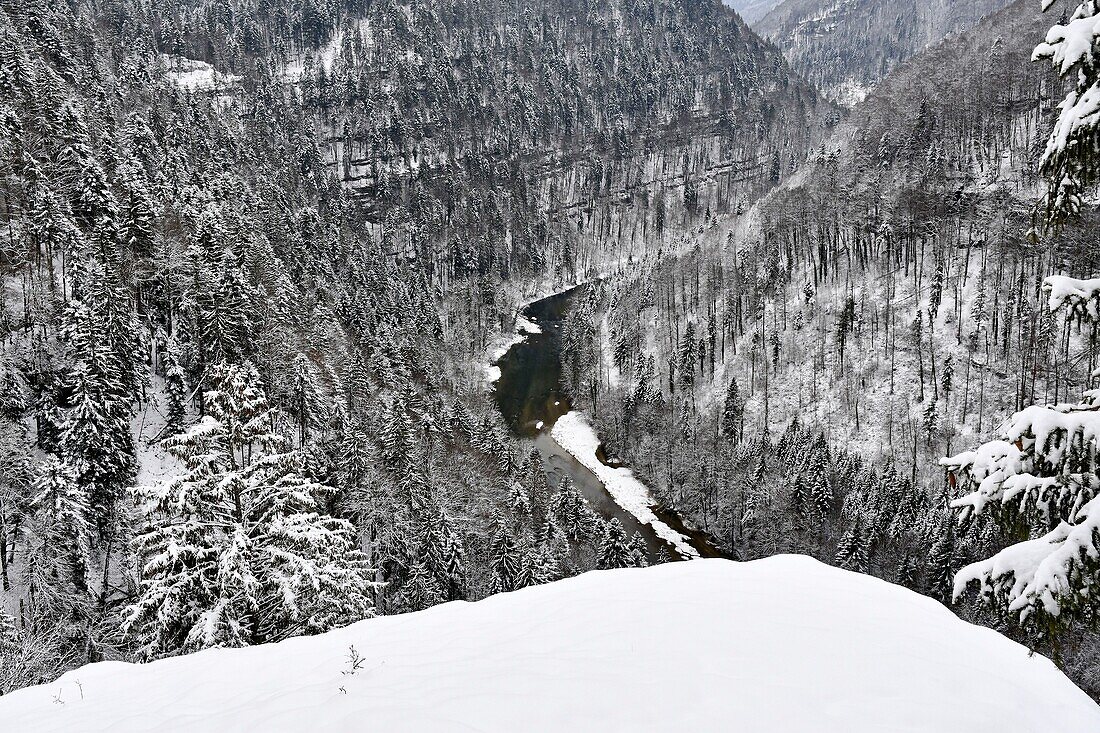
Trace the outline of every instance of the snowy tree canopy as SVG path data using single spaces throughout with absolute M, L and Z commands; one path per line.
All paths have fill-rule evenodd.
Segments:
M 1074 84 L 1060 104 L 1058 118 L 1050 134 L 1039 166 L 1048 179 L 1047 209 L 1048 223 L 1057 226 L 1080 210 L 1084 191 L 1095 182 L 1098 168 L 1096 157 L 1100 149 L 1100 62 L 1094 48 L 1100 35 L 1100 4 L 1095 0 L 1082 0 L 1065 24 L 1056 25 L 1050 29 L 1044 42 L 1037 46 L 1033 54 L 1033 60 L 1047 59 L 1062 77 L 1074 79 Z M 1043 11 L 1053 6 L 1054 0 L 1043 0 Z
M 1029 406 L 1013 415 L 1000 427 L 1000 438 L 941 461 L 955 482 L 969 492 L 952 502 L 963 520 L 990 510 L 1009 529 L 1029 528 L 1030 538 L 1007 547 L 989 558 L 968 565 L 955 575 L 954 595 L 957 599 L 972 582 L 980 585 L 983 597 L 1017 615 L 1022 622 L 1055 624 L 1060 617 L 1077 615 L 1094 609 L 1099 599 L 1096 590 L 1100 557 L 1100 389 L 1086 390 L 1081 403 Z M 1095 302 L 1100 292 L 1100 280 L 1078 280 L 1058 276 L 1045 279 L 1044 287 L 1052 310 L 1066 309 L 1068 318 L 1084 316 L 1097 325 Z

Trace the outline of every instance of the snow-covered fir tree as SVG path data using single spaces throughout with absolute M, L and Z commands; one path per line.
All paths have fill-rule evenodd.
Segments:
M 634 565 L 634 558 L 631 546 L 621 522 L 617 518 L 613 518 L 605 524 L 598 550 L 597 566 L 601 569 L 606 569 L 630 567 Z
M 286 441 L 270 431 L 273 415 L 254 367 L 219 364 L 213 368 L 212 389 L 205 394 L 206 415 L 184 432 L 165 440 L 165 445 L 184 465 L 187 472 L 160 485 L 138 487 L 135 493 L 142 505 L 144 525 L 134 541 L 140 564 L 140 595 L 124 614 L 124 625 L 151 657 L 214 646 L 237 646 L 275 640 L 294 634 L 318 632 L 370 615 L 374 574 L 355 545 L 352 525 L 319 512 L 318 499 L 325 488 L 303 476 L 301 453 L 286 450 Z

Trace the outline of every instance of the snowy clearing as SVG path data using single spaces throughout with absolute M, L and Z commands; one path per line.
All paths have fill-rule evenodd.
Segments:
M 344 41 L 344 32 L 339 28 L 328 41 L 315 53 L 299 50 L 286 65 L 283 70 L 283 77 L 287 82 L 296 83 L 302 81 L 308 61 L 310 65 L 314 63 L 327 74 L 331 74 L 334 68 Z M 356 20 L 357 29 L 364 27 L 365 23 Z
M 211 650 L 143 665 L 100 663 L 72 671 L 53 684 L 25 689 L 0 698 L 0 717 L 9 731 L 59 732 L 337 731 L 547 731 L 686 730 L 803 731 L 849 733 L 897 731 L 1048 733 L 1054 720 L 1059 733 L 1093 733 L 1100 729 L 1100 709 L 1046 659 L 988 629 L 966 624 L 933 600 L 873 578 L 829 567 L 805 557 L 786 555 L 748 563 L 713 560 L 593 573 L 472 603 L 455 602 L 408 615 L 376 618 L 325 634 L 251 648 Z M 352 646 L 363 661 L 356 670 L 348 659 Z
M 222 73 L 218 71 L 209 63 L 180 56 L 165 54 L 161 54 L 161 58 L 166 67 L 168 79 L 181 90 L 192 92 L 203 90 L 215 90 L 229 86 L 240 81 L 240 76 Z
M 647 487 L 638 480 L 628 468 L 612 468 L 601 463 L 596 456 L 600 441 L 595 430 L 581 412 L 571 411 L 558 418 L 551 431 L 551 435 L 558 444 L 595 475 L 604 485 L 607 491 L 620 506 L 644 524 L 650 525 L 658 536 L 673 545 L 684 558 L 698 558 L 700 553 L 689 543 L 687 538 L 664 523 L 651 510 L 656 503 Z

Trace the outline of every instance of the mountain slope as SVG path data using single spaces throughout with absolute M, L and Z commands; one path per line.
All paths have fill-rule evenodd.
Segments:
M 960 622 L 939 604 L 873 578 L 833 569 L 801 556 L 780 556 L 744 565 L 716 559 L 597 573 L 468 604 L 456 603 L 409 615 L 372 620 L 319 636 L 239 650 L 212 650 L 141 666 L 107 663 L 77 669 L 51 685 L 23 690 L 0 698 L 0 717 L 13 731 L 157 731 L 261 730 L 265 731 L 448 730 L 514 731 L 711 729 L 720 722 L 745 730 L 842 732 L 899 731 L 1046 733 L 1056 719 L 1060 733 L 1086 733 L 1100 728 L 1100 709 L 1045 659 L 991 631 Z
M 725 4 L 735 9 L 747 23 L 751 25 L 765 16 L 783 0 L 724 0 Z
M 786 0 L 752 25 L 756 31 L 777 43 L 794 68 L 830 97 L 844 103 L 854 103 L 895 65 L 948 35 L 966 29 L 983 17 L 1008 4 L 1007 0 L 824 0 Z

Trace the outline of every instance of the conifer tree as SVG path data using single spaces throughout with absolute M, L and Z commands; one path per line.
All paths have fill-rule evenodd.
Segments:
M 493 588 L 494 592 L 508 592 L 520 587 L 520 580 L 524 573 L 523 564 L 523 559 L 515 542 L 510 534 L 505 528 L 501 527 L 491 541 L 489 549 L 490 557 L 490 562 L 495 574 Z
M 423 562 L 416 562 L 412 564 L 408 575 L 395 602 L 399 610 L 411 612 L 421 610 L 445 601 L 445 591 L 434 574 Z
M 123 182 L 124 194 L 119 231 L 119 236 L 133 254 L 141 256 L 150 256 L 153 242 L 155 216 L 143 176 L 135 171 L 131 170 L 126 172 Z
M 957 560 L 954 527 L 946 515 L 937 527 L 933 543 L 928 555 L 926 563 L 927 587 L 929 594 L 946 602 L 952 598 L 954 583 L 954 575 L 957 569 Z
M 788 479 L 790 507 L 793 514 L 800 519 L 804 519 L 807 516 L 809 507 L 809 488 L 806 484 L 804 476 L 800 474 L 795 474 Z
M 427 548 L 426 555 L 428 564 L 443 588 L 447 600 L 458 600 L 465 597 L 466 570 L 465 565 L 465 553 L 461 541 L 455 532 L 450 519 L 443 510 L 439 509 L 430 519 L 427 529 Z
M 1100 605 L 1096 580 L 1100 567 L 1100 512 L 1097 433 L 1100 392 L 1088 389 L 1079 403 L 1029 406 L 1014 414 L 999 427 L 999 438 L 939 462 L 949 473 L 949 482 L 966 492 L 950 503 L 965 524 L 985 513 L 1011 533 L 1029 526 L 1031 537 L 960 569 L 952 584 L 938 575 L 933 580 L 938 589 L 959 596 L 970 584 L 978 587 L 986 603 L 1013 616 L 1021 625 L 1046 634 L 1062 631 L 1077 619 L 1092 619 Z M 1084 280 L 1062 276 L 1050 276 L 1042 284 L 1051 311 L 1063 314 L 1068 326 L 1087 331 L 1094 342 L 1100 329 L 1100 279 Z
M 76 357 L 66 379 L 72 389 L 71 406 L 63 412 L 58 439 L 61 459 L 76 471 L 76 481 L 87 491 L 95 515 L 94 521 L 101 534 L 108 536 L 114 529 L 116 504 L 132 480 L 135 470 L 135 453 L 130 426 L 137 383 L 139 345 L 134 334 L 138 331 L 124 298 L 108 282 L 109 275 L 97 260 L 86 258 L 79 263 L 80 297 L 72 300 L 63 315 L 61 336 Z
M 916 556 L 907 552 L 902 558 L 897 569 L 895 580 L 896 583 L 912 589 L 919 589 L 919 577 L 920 565 Z
M 1100 32 L 1094 20 L 1100 13 L 1100 6 L 1093 0 L 1081 0 L 1067 20 L 1051 28 L 1044 42 L 1035 47 L 1034 59 L 1048 59 L 1057 72 L 1072 83 L 1059 107 L 1058 118 L 1051 132 L 1039 166 L 1049 184 L 1046 201 L 1047 223 L 1057 228 L 1080 211 L 1085 190 L 1096 181 L 1097 172 L 1096 153 L 1100 146 L 1100 129 L 1095 118 L 1095 97 L 1100 87 L 1100 64 L 1093 50 Z M 1043 11 L 1053 6 L 1053 0 L 1042 0 Z
M 293 411 L 297 417 L 298 427 L 298 439 L 299 445 L 304 445 L 309 437 L 310 429 L 320 424 L 321 393 L 308 360 L 304 354 L 299 353 L 295 358 L 291 382 L 291 394 Z
M 512 509 L 519 514 L 529 514 L 531 511 L 531 504 L 526 492 L 520 482 L 514 480 L 509 487 L 509 504 Z
M 936 408 L 936 401 L 934 398 L 928 400 L 922 412 L 922 428 L 925 435 L 927 444 L 931 445 L 937 426 L 938 418 Z
M 13 617 L 4 611 L 0 609 L 0 694 L 4 694 L 18 688 L 22 682 L 19 662 L 20 650 L 22 639 Z
M 183 430 L 186 411 L 187 389 L 184 370 L 180 364 L 177 356 L 178 348 L 174 339 L 169 339 L 162 353 L 162 362 L 164 370 L 165 390 L 167 397 L 167 402 L 165 418 L 165 432 L 170 435 L 178 433 Z
M 917 310 L 915 317 L 911 324 L 909 332 L 909 342 L 917 350 L 919 400 L 924 402 L 924 371 L 923 346 L 923 311 Z
M 833 507 L 834 497 L 830 482 L 826 470 L 819 469 L 813 472 L 813 482 L 810 488 L 810 501 L 813 513 L 818 521 L 822 521 L 828 517 Z
M 861 519 L 858 515 L 842 536 L 838 545 L 835 561 L 840 567 L 857 572 L 867 573 L 869 565 L 869 548 L 868 539 Z
M 130 407 L 124 404 L 118 390 L 102 380 L 104 375 L 88 364 L 80 364 L 75 374 L 74 406 L 65 417 L 60 438 L 61 455 L 63 460 L 75 470 L 77 483 L 87 492 L 94 521 L 101 533 L 106 534 L 112 531 L 117 503 L 135 471 L 134 449 L 129 425 Z
M 942 390 L 945 405 L 949 404 L 950 395 L 953 389 L 954 368 L 950 355 L 945 361 L 941 374 L 941 392 Z
M 26 532 L 26 552 L 22 565 L 29 606 L 27 612 L 34 623 L 57 623 L 67 627 L 82 622 L 87 615 L 90 602 L 89 587 L 94 528 L 90 499 L 84 487 L 79 484 L 74 471 L 56 457 L 50 456 L 38 468 L 32 489 L 33 493 Z
M 241 646 L 280 639 L 290 635 L 317 632 L 370 615 L 374 585 L 364 557 L 356 547 L 351 524 L 320 513 L 316 497 L 325 493 L 324 487 L 303 477 L 302 457 L 296 452 L 284 452 L 285 440 L 270 431 L 271 415 L 255 368 L 221 364 L 213 372 L 214 389 L 206 394 L 207 415 L 185 432 L 165 440 L 165 446 L 187 467 L 183 474 L 163 484 L 136 488 L 145 524 L 134 543 L 141 562 L 139 597 L 124 613 L 124 627 L 151 657 L 214 646 Z
M 944 267 L 941 259 L 937 256 L 933 269 L 930 285 L 928 310 L 929 328 L 934 328 L 936 319 L 938 315 L 942 299 L 944 280 Z
M 633 556 L 623 527 L 617 518 L 613 518 L 605 523 L 597 554 L 597 569 L 603 569 L 624 568 L 633 566 Z
M 829 475 L 830 467 L 830 454 L 823 435 L 820 435 L 815 443 L 809 463 L 810 480 L 807 510 L 811 513 L 815 520 L 820 523 L 831 514 L 834 503 L 834 494 Z
M 526 587 L 550 582 L 560 577 L 561 569 L 553 551 L 546 544 L 542 543 L 533 548 L 528 548 L 524 554 L 524 559 L 521 565 L 518 587 Z
M 561 479 L 558 490 L 551 503 L 551 516 L 556 525 L 560 528 L 567 538 L 576 543 L 592 536 L 597 519 L 585 500 L 571 480 L 566 476 Z
M 839 351 L 839 355 L 838 362 L 841 369 L 843 369 L 847 336 L 854 330 L 856 319 L 856 303 L 854 297 L 850 294 L 846 296 L 845 303 L 837 322 L 837 340 Z
M 736 379 L 731 378 L 728 387 L 723 407 L 721 428 L 723 436 L 735 443 L 740 439 L 743 412 L 743 408 Z
M 640 533 L 636 532 L 630 537 L 630 549 L 632 565 L 635 567 L 647 567 L 649 563 L 648 561 L 649 553 L 644 539 Z
M 693 321 L 689 321 L 684 332 L 679 349 L 678 360 L 680 383 L 683 388 L 691 390 L 695 383 L 695 364 L 697 356 L 696 329 Z

